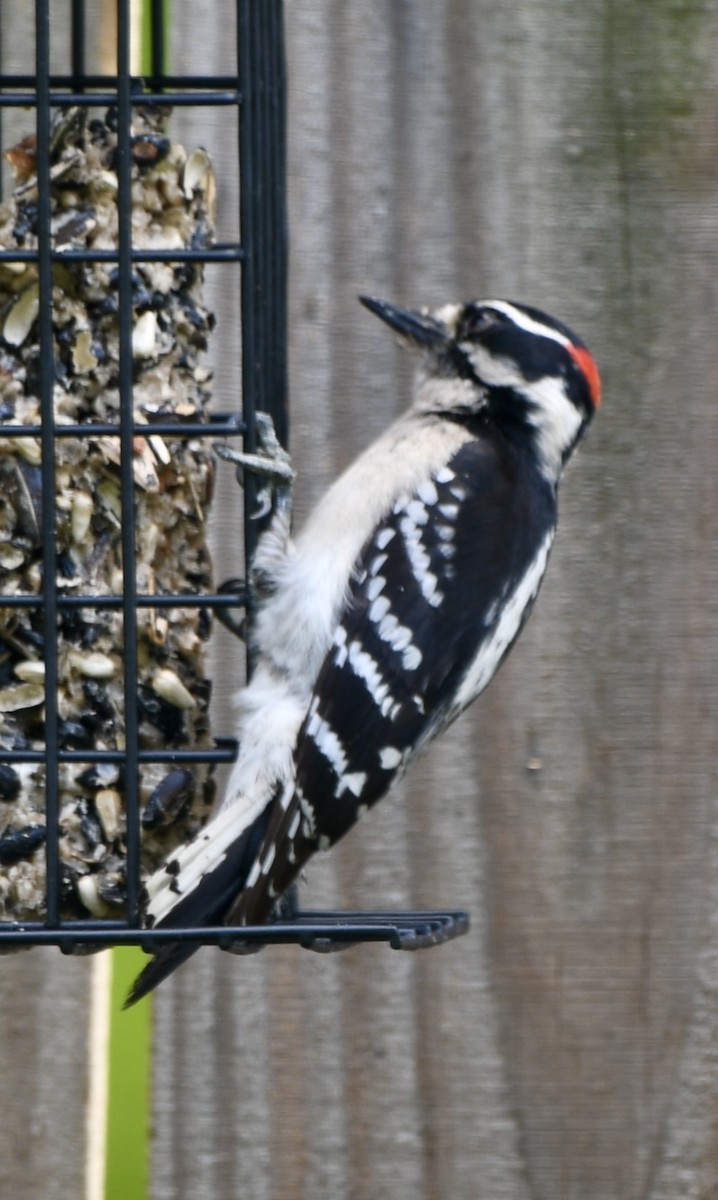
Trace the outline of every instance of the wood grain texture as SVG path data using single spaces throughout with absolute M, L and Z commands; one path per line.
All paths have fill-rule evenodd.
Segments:
M 156 1005 L 153 1200 L 247 1195 L 254 1200 L 614 1200 L 710 1200 L 718 1190 L 718 879 L 716 789 L 718 584 L 716 559 L 718 415 L 716 377 L 718 10 L 713 2 L 524 0 L 502 5 L 478 0 L 286 0 L 287 51 L 290 76 L 291 422 L 299 521 L 332 477 L 405 403 L 411 370 L 393 340 L 354 300 L 366 291 L 412 305 L 496 294 L 541 305 L 576 327 L 596 353 L 604 376 L 605 405 L 564 484 L 559 535 L 542 595 L 521 641 L 488 693 L 337 852 L 309 866 L 305 904 L 467 905 L 472 911 L 472 934 L 451 946 L 411 957 L 370 946 L 327 958 L 282 948 L 243 960 L 206 949 L 160 991 Z M 84 966 L 47 954 L 1 964 L 7 994 L 4 1077 L 16 1080 L 17 1107 L 3 1125 L 9 1138 L 35 1127 L 38 1080 L 53 1079 L 39 1108 L 49 1152 L 70 1137 L 82 1081 L 82 1037 L 73 1023 L 63 1064 L 30 1046 L 45 972 L 62 971 L 62 1007 L 81 990 Z M 172 6 L 176 70 L 227 67 L 232 53 L 230 0 Z M 216 272 L 218 408 L 232 407 L 236 393 L 237 294 Z M 233 135 L 207 112 L 193 133 L 218 159 L 223 213 L 234 211 Z M 234 483 L 222 480 L 226 510 L 215 543 L 223 569 L 240 548 Z M 231 726 L 227 700 L 236 683 L 223 641 L 217 649 L 217 730 Z M 28 1164 L 27 1141 L 16 1197 L 53 1193 Z
M 0 1010 L 3 1016 L 0 1037 L 0 1076 L 3 1094 L 3 1114 L 0 1130 L 3 1190 L 18 1200 L 35 1200 L 39 1195 L 51 1200 L 66 1200 L 67 1196 L 83 1197 L 85 1174 L 84 1138 L 88 1082 L 87 1047 L 87 1001 L 89 997 L 89 963 L 85 960 L 63 958 L 57 950 L 37 950 L 0 959 Z
M 202 983 L 189 971 L 158 1000 L 159 1064 L 168 1053 L 167 1012 L 211 1055 L 218 1037 L 228 1047 L 206 1092 L 177 1076 L 170 1140 L 157 1146 L 157 1196 L 196 1196 L 200 1180 L 268 1197 L 568 1200 L 707 1198 L 715 1193 L 716 1011 L 715 769 L 716 501 L 715 309 L 716 9 L 707 5 L 516 3 L 289 0 L 292 449 L 300 472 L 298 518 L 331 478 L 404 404 L 410 368 L 395 344 L 355 303 L 364 290 L 411 305 L 497 294 L 538 304 L 575 325 L 596 353 L 605 379 L 605 405 L 563 488 L 559 537 L 536 614 L 490 692 L 334 855 L 309 867 L 305 903 L 469 904 L 474 922 L 469 939 L 412 959 L 371 947 L 323 960 L 289 949 L 234 963 L 203 953 L 218 984 L 191 1003 Z M 224 1163 L 183 1191 L 159 1186 L 179 1143 L 197 1146 L 197 1164 L 214 1144 Z M 192 1134 L 199 1108 L 213 1129 L 209 1144 Z

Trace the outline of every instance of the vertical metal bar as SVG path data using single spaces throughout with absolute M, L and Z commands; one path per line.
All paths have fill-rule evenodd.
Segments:
M 257 308 L 256 339 L 257 368 L 255 380 L 256 403 L 258 408 L 265 409 L 270 398 L 267 394 L 267 372 L 269 368 L 269 358 L 267 352 L 267 326 L 268 306 L 271 302 L 265 215 L 271 206 L 270 175 L 268 168 L 270 160 L 266 129 L 268 87 L 266 53 L 266 22 L 273 0 L 269 0 L 269 5 L 254 6 L 252 38 L 254 92 L 254 119 L 252 125 L 251 142 L 255 168 L 255 190 L 252 198 L 256 272 L 256 287 L 254 303 Z
M 282 0 L 272 0 L 262 8 L 258 56 L 260 75 L 261 120 L 257 124 L 256 152 L 262 175 L 262 196 L 256 218 L 261 243 L 262 315 L 262 406 L 271 412 L 280 438 L 286 445 L 287 433 L 286 328 L 286 286 L 287 254 L 285 201 L 283 188 L 285 107 Z
M 4 108 L 0 104 L 0 202 L 2 202 L 4 195 L 2 172 L 2 157 L 4 148 L 3 125 Z M 3 26 L 0 14 L 0 78 L 2 77 L 3 71 L 4 54 L 3 45 Z
M 243 404 L 250 449 L 253 445 L 253 422 L 256 409 L 271 411 L 281 440 L 287 441 L 286 321 L 286 285 L 287 251 L 285 201 L 283 181 L 285 146 L 285 108 L 282 0 L 269 0 L 260 6 L 250 0 L 240 0 L 238 21 L 240 88 L 243 100 L 240 112 L 240 226 L 244 256 L 242 279 Z M 250 556 L 256 543 L 256 523 L 251 521 L 252 493 L 250 486 L 245 511 L 245 543 Z
M 76 92 L 84 92 L 84 79 L 86 72 L 85 10 L 85 0 L 72 0 L 71 17 L 71 72 L 73 79 L 73 87 Z
M 256 64 L 258 92 L 257 117 L 254 134 L 255 149 L 261 192 L 261 206 L 256 212 L 258 263 L 259 276 L 262 282 L 258 297 L 261 308 L 261 318 L 259 323 L 260 407 L 273 411 L 274 397 L 271 390 L 274 370 L 273 351 L 274 334 L 270 324 L 274 302 L 271 265 L 272 255 L 271 237 L 267 228 L 274 205 L 273 150 L 270 139 L 270 108 L 273 82 L 270 75 L 270 58 L 274 0 L 260 7 L 257 14 L 256 47 Z
M 59 825 L 57 595 L 55 522 L 55 422 L 53 400 L 54 372 L 52 295 L 50 159 L 50 137 L 51 121 L 49 0 L 36 0 L 35 9 L 37 175 L 38 179 L 38 266 L 39 312 L 38 317 L 41 432 L 42 500 L 43 627 L 45 663 L 45 727 L 46 817 L 47 922 L 50 927 L 58 925 L 60 906 Z
M 249 450 L 254 448 L 254 420 L 257 409 L 271 412 L 279 437 L 287 444 L 286 320 L 286 280 L 287 258 L 285 203 L 283 186 L 285 105 L 282 10 L 281 0 L 268 0 L 260 5 L 250 0 L 238 0 L 238 60 L 242 101 L 239 126 L 240 150 L 240 229 L 244 256 L 242 274 L 242 375 L 243 409 Z M 257 523 L 252 519 L 256 496 L 254 480 L 247 477 L 245 489 L 244 533 L 246 558 L 251 561 L 258 536 Z
M 243 259 L 241 276 L 242 398 L 244 423 L 246 427 L 245 444 L 250 451 L 254 449 L 254 420 L 256 409 L 255 381 L 256 377 L 256 321 L 255 298 L 256 292 L 255 273 L 256 265 L 252 199 L 255 189 L 251 135 L 254 112 L 254 83 L 252 75 L 252 54 L 251 37 L 253 0 L 239 0 L 237 18 L 239 89 L 242 99 L 239 117 L 240 203 L 240 238 L 243 249 Z M 257 529 L 251 518 L 255 495 L 253 479 L 246 478 L 244 520 L 245 555 L 250 559 L 256 547 Z
M 127 895 L 129 924 L 135 926 L 139 924 L 138 904 L 140 871 L 137 662 L 137 598 L 133 456 L 132 270 L 132 195 L 130 37 L 130 0 L 117 0 L 117 64 L 118 128 L 117 139 L 118 211 L 118 259 L 119 362 L 121 477 L 124 661 L 125 750 L 125 793 L 127 832 Z
M 286 69 L 284 48 L 282 0 L 275 0 L 274 11 L 275 28 L 271 43 L 272 54 L 270 64 L 272 84 L 271 99 L 271 119 L 268 136 L 272 155 L 272 191 L 273 203 L 270 221 L 270 244 L 273 249 L 272 276 L 272 293 L 275 299 L 274 330 L 272 394 L 277 432 L 284 444 L 288 444 L 287 319 L 287 270 L 288 242 L 286 200 Z
M 165 24 L 165 0 L 152 0 L 151 11 L 151 56 L 153 85 L 158 91 L 161 86 L 161 80 L 165 73 L 166 65 L 165 40 L 166 33 Z

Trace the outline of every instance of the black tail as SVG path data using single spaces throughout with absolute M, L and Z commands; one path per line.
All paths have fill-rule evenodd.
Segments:
M 193 929 L 222 923 L 243 886 L 265 833 L 271 807 L 271 803 L 248 829 L 244 830 L 230 847 L 216 868 L 205 875 L 194 889 L 179 901 L 157 928 L 168 929 Z M 128 1008 L 149 993 L 200 948 L 201 942 L 190 940 L 162 944 L 134 982 L 123 1007 Z M 208 827 L 199 836 L 206 835 Z
M 153 958 L 137 977 L 123 1005 L 123 1009 L 127 1009 L 133 1005 L 153 990 L 178 967 L 199 949 L 199 943 L 188 941 L 187 942 L 171 943 L 162 946 Z

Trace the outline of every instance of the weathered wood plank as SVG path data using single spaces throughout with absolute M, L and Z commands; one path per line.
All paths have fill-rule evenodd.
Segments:
M 715 626 L 715 568 L 706 552 L 715 498 L 705 433 L 715 429 L 714 402 L 704 383 L 713 369 L 710 304 L 692 308 L 713 274 L 710 135 L 699 115 L 715 26 L 710 14 L 685 19 L 678 42 L 670 11 L 638 9 L 635 24 L 597 5 L 352 4 L 287 4 L 290 110 L 293 444 L 300 471 L 299 510 L 400 406 L 408 369 L 396 350 L 355 306 L 355 294 L 366 289 L 418 304 L 486 292 L 526 298 L 566 316 L 590 339 L 605 369 L 607 406 L 565 489 L 563 527 L 546 590 L 521 646 L 484 702 L 415 770 L 404 789 L 328 861 L 311 868 L 307 898 L 337 897 L 341 902 L 470 903 L 475 918 L 472 939 L 409 962 L 369 948 L 326 963 L 289 951 L 212 967 L 223 981 L 220 998 L 203 999 L 239 1054 L 222 1068 L 223 1091 L 235 1094 L 230 1122 L 216 1099 L 211 1123 L 224 1127 L 228 1177 L 264 1194 L 297 1196 L 562 1196 L 648 1195 L 652 1177 L 676 1179 L 688 1137 L 679 1113 L 694 1112 L 702 1039 L 696 1028 L 679 1085 L 680 1053 L 692 1004 L 695 954 L 705 932 L 706 824 L 714 782 L 710 669 L 701 648 Z M 238 1127 L 260 1139 L 267 1161 L 241 1164 L 231 1131 Z M 187 1139 L 196 1098 L 177 1094 L 176 1138 Z M 697 463 L 694 473 L 673 455 L 677 443 Z M 667 1117 L 673 1146 L 660 1168 Z M 671 87 L 653 81 L 656 61 Z M 268 1075 L 257 1079 L 259 1045 Z M 703 53 L 703 81 L 690 62 Z M 200 1043 L 214 1037 L 200 1021 Z
M 488 695 L 337 853 L 309 869 L 307 903 L 468 904 L 474 916 L 470 938 L 413 959 L 371 947 L 324 959 L 287 948 L 242 961 L 207 950 L 160 992 L 156 1008 L 154 1199 L 241 1194 L 286 1200 L 496 1198 L 501 1200 L 707 1197 L 716 1190 L 715 1082 L 718 975 L 714 837 L 716 830 L 716 471 L 715 337 L 717 13 L 711 5 L 433 2 L 289 0 L 292 445 L 300 472 L 299 517 L 338 469 L 399 409 L 409 380 L 405 358 L 353 299 L 362 290 L 417 304 L 492 292 L 530 300 L 562 315 L 587 337 L 605 372 L 606 407 L 564 486 L 560 535 L 544 592 L 522 641 Z M 177 69 L 199 68 L 215 46 L 231 54 L 227 4 L 176 5 Z M 9 1031 L 34 1028 L 16 999 L 50 970 L 78 1005 L 86 967 L 48 954 L 2 964 Z M 219 407 L 234 399 L 237 293 L 223 295 L 217 283 Z M 30 1128 L 38 1099 L 8 1034 L 3 1071 L 25 1098 L 3 1133 Z M 82 1110 L 82 1090 L 73 1084 L 70 1101 L 44 1125 L 52 1149 Z M 210 124 L 194 136 L 225 162 L 234 156 L 233 136 Z M 226 482 L 226 523 L 216 535 L 223 561 L 236 542 L 233 483 Z M 227 727 L 226 699 L 232 689 L 223 642 L 218 652 L 218 727 Z M 73 1026 L 67 1060 L 74 1079 L 84 1080 L 82 1040 Z M 34 1052 L 32 1079 L 49 1070 L 54 1097 L 61 1071 Z M 232 181 L 219 166 L 226 214 L 232 211 Z M 50 1194 L 31 1165 L 34 1192 Z

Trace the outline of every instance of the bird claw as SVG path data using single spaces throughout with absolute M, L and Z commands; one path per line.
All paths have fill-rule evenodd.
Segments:
M 255 417 L 257 451 L 253 453 L 238 451 L 223 443 L 216 443 L 213 448 L 218 457 L 235 465 L 239 484 L 243 485 L 242 472 L 247 470 L 260 477 L 263 481 L 257 492 L 257 507 L 250 517 L 254 521 L 260 521 L 270 515 L 273 509 L 277 511 L 291 512 L 293 482 L 295 477 L 289 454 L 281 444 L 276 434 L 271 416 L 264 412 L 256 412 Z
M 273 593 L 277 585 L 277 573 L 285 559 L 289 542 L 291 527 L 294 472 L 289 454 L 279 442 L 270 415 L 259 411 L 256 415 L 257 451 L 252 453 L 236 451 L 224 444 L 215 444 L 214 448 L 218 457 L 235 465 L 240 487 L 243 483 L 242 471 L 247 470 L 259 476 L 261 482 L 256 493 L 257 507 L 251 514 L 251 521 L 270 519 L 260 534 L 250 565 L 249 590 L 254 599 L 260 601 Z
M 214 449 L 217 456 L 236 465 L 239 474 L 242 470 L 248 470 L 268 480 L 266 490 L 271 491 L 273 487 L 292 484 L 295 477 L 289 454 L 281 444 L 276 434 L 271 416 L 267 413 L 257 412 L 255 418 L 258 451 L 254 453 L 236 451 L 223 443 L 215 443 Z
M 259 489 L 257 496 L 257 506 L 255 510 L 251 515 L 251 520 L 258 521 L 268 516 L 271 511 L 272 507 L 274 489 L 270 483 Z
M 246 621 L 244 617 L 237 619 L 232 609 L 217 606 L 214 610 L 215 616 L 225 627 L 242 641 L 246 641 Z M 242 579 L 230 578 L 218 586 L 218 593 L 224 595 L 228 594 L 235 595 L 238 607 L 246 607 L 249 601 L 249 591 L 246 581 Z

